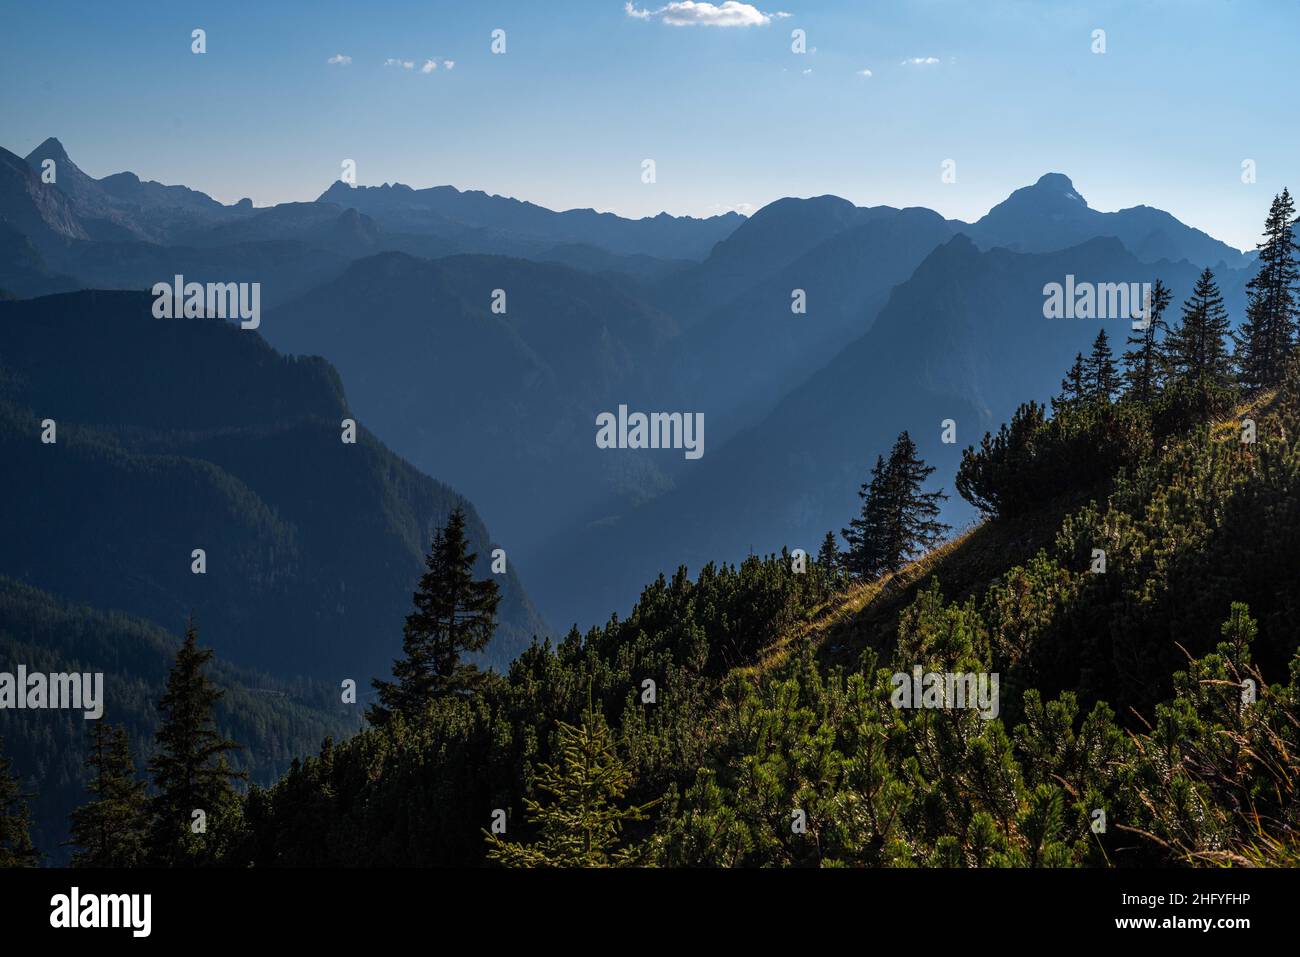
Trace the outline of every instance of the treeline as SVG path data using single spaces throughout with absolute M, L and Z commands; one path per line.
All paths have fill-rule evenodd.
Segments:
M 180 644 L 176 637 L 156 625 L 120 612 L 107 612 L 59 600 L 48 593 L 0 576 L 0 663 L 0 670 L 12 673 L 19 662 L 25 664 L 29 673 L 104 673 L 105 720 L 125 727 L 138 763 L 147 764 L 160 723 L 157 703 Z M 361 715 L 340 703 L 338 688 L 306 679 L 285 681 L 217 659 L 206 670 L 226 692 L 213 711 L 221 732 L 247 745 L 231 758 L 233 766 L 261 784 L 275 780 L 289 768 L 293 758 L 315 750 L 324 736 L 350 734 L 361 725 Z M 47 865 L 67 864 L 71 851 L 66 845 L 69 811 L 85 801 L 87 776 L 84 761 L 89 723 L 78 710 L 20 711 L 4 708 L 0 710 L 0 738 L 30 810 L 32 839 Z
M 1259 251 L 1259 270 L 1248 284 L 1247 313 L 1234 333 L 1212 270 L 1205 269 L 1182 307 L 1180 320 L 1170 323 L 1165 316 L 1173 296 L 1157 278 L 1144 309 L 1144 329 L 1134 330 L 1117 367 L 1106 332 L 1100 331 L 1088 357 L 1079 354 L 1062 383 L 1062 393 L 1052 401 L 1053 415 L 1033 401 L 1022 405 L 1001 429 L 964 453 L 955 484 L 961 495 L 988 515 L 1004 517 L 1019 515 L 1065 493 L 1094 490 L 1144 461 L 1170 437 L 1228 415 L 1238 402 L 1279 386 L 1285 378 L 1296 345 L 1300 314 L 1294 202 L 1286 189 L 1273 200 Z
M 1118 363 L 1105 329 L 1099 331 L 1088 356 L 1078 353 L 1052 403 L 1052 415 L 1036 401 L 1020 405 L 1009 423 L 964 452 L 955 483 L 959 494 L 986 515 L 1013 518 L 1064 495 L 1078 496 L 1105 488 L 1116 476 L 1146 460 L 1167 438 L 1227 415 L 1241 399 L 1281 385 L 1300 333 L 1300 299 L 1296 286 L 1300 271 L 1293 229 L 1296 218 L 1293 198 L 1286 189 L 1272 201 L 1259 250 L 1257 273 L 1248 284 L 1248 312 L 1234 333 L 1212 270 L 1202 271 L 1175 324 L 1165 318 L 1173 295 L 1160 279 L 1155 279 Z M 941 541 L 950 528 L 937 520 L 944 492 L 923 490 L 925 481 L 935 470 L 920 459 L 910 434 L 902 432 L 888 457 L 881 456 L 860 491 L 861 511 L 841 533 L 848 547 L 841 555 L 833 532 L 827 532 L 819 557 L 856 579 L 873 580 L 894 572 Z
M 127 728 L 103 718 L 89 722 L 84 759 L 89 800 L 70 813 L 71 865 L 89 867 L 192 866 L 229 862 L 236 851 L 230 840 L 240 832 L 241 798 L 235 784 L 247 779 L 247 773 L 233 768 L 229 759 L 240 747 L 218 731 L 213 710 L 224 695 L 204 672 L 214 653 L 197 645 L 197 630 L 191 623 L 175 658 L 158 705 L 159 723 L 147 768 L 152 789 L 139 777 Z M 0 863 L 34 865 L 41 859 L 29 836 L 29 817 L 25 798 L 6 761 L 0 769 Z

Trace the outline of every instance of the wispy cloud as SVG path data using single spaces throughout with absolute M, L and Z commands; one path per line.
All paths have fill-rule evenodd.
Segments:
M 327 63 L 333 65 L 350 65 L 352 62 L 352 56 L 341 54 L 337 54 L 328 58 Z
M 904 59 L 900 65 L 906 66 L 913 65 L 931 65 L 938 64 L 940 61 L 937 57 L 915 57 Z
M 714 216 L 734 212 L 744 216 L 749 216 L 756 208 L 753 203 L 741 202 L 735 204 L 727 205 L 719 203 L 713 203 L 708 205 L 702 215 L 706 217 Z
M 873 76 L 873 72 L 869 69 L 864 69 L 857 71 L 856 75 L 869 78 Z
M 785 12 L 763 12 L 751 4 L 728 0 L 719 5 L 691 0 L 678 0 L 656 10 L 638 9 L 630 2 L 625 3 L 625 11 L 629 17 L 641 20 L 655 20 L 673 26 L 690 26 L 745 27 L 766 25 L 777 19 L 789 17 Z
M 425 58 L 418 71 L 425 75 L 435 73 L 440 67 L 446 70 L 452 70 L 455 65 L 455 61 L 438 57 Z M 407 71 L 415 70 L 417 66 L 417 61 L 398 58 L 387 58 L 383 64 L 387 67 L 396 67 Z

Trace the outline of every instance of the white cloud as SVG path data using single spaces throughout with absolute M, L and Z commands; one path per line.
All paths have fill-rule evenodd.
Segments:
M 426 75 L 433 73 L 441 67 L 447 70 L 453 69 L 456 61 L 434 57 L 425 59 L 419 67 L 419 72 Z M 389 58 L 384 61 L 385 67 L 396 67 L 408 71 L 416 69 L 417 65 L 416 61 L 397 58 Z
M 741 202 L 736 204 L 728 205 L 717 203 L 709 204 L 701 215 L 705 217 L 721 215 L 732 212 L 738 213 L 744 216 L 750 215 L 756 208 L 753 203 Z
M 908 59 L 903 60 L 900 65 L 932 65 L 937 64 L 941 61 L 935 57 L 913 57 Z
M 856 76 L 857 75 L 869 78 L 873 76 L 873 72 L 869 69 L 864 69 L 857 72 Z
M 808 75 L 813 73 L 813 69 L 811 68 L 807 68 L 802 71 L 803 76 L 804 75 Z
M 672 26 L 690 26 L 745 27 L 768 25 L 772 20 L 790 17 L 789 13 L 779 12 L 766 13 L 749 4 L 732 0 L 727 0 L 719 5 L 693 0 L 675 0 L 656 10 L 638 9 L 630 1 L 625 4 L 626 14 L 632 18 L 642 20 L 656 20 Z
M 328 59 L 326 63 L 333 65 L 350 65 L 352 62 L 352 56 L 341 54 L 336 54 Z

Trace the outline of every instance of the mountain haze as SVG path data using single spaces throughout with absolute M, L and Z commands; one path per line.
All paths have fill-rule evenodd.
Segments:
M 0 567 L 5 574 L 65 599 L 104 609 L 119 609 L 177 632 L 192 613 L 203 624 L 205 641 L 228 660 L 283 676 L 310 675 L 336 683 L 350 676 L 364 689 L 372 676 L 387 674 L 433 532 L 457 504 L 467 511 L 471 542 L 486 573 L 492 540 L 470 504 L 450 488 L 424 476 L 363 430 L 354 446 L 341 443 L 341 421 L 352 416 L 336 371 L 321 359 L 293 360 L 275 354 L 258 335 L 218 320 L 158 320 L 151 316 L 152 298 L 140 293 L 84 292 L 0 305 L 0 465 L 8 498 L 6 534 L 0 540 Z M 502 624 L 486 659 L 502 668 L 543 626 L 511 570 L 503 578 Z M 191 551 L 206 550 L 207 574 L 192 574 Z M 56 443 L 42 444 L 43 419 L 57 423 Z
M 1145 282 L 1159 277 L 1174 290 L 1176 304 L 1189 293 L 1199 269 L 1188 263 L 1142 263 L 1115 238 L 1098 238 L 1066 250 L 1028 255 L 999 248 L 983 251 L 961 233 L 930 253 L 907 280 L 896 286 L 872 327 L 779 401 L 767 416 L 703 458 L 672 491 L 644 506 L 610 516 L 578 535 L 555 542 L 550 560 L 539 565 L 536 588 L 546 613 L 562 625 L 574 618 L 585 625 L 633 599 L 639 584 L 683 564 L 693 569 L 708 562 L 801 547 L 813 554 L 827 530 L 841 530 L 858 512 L 857 489 L 900 431 L 909 430 L 924 460 L 938 468 L 933 482 L 951 495 L 944 517 L 957 526 L 974 518 L 972 510 L 952 494 L 960 450 L 1009 417 L 1020 402 L 1054 395 L 1076 352 L 1087 352 L 1099 329 L 1106 328 L 1118 353 L 1130 330 L 1127 321 L 1045 319 L 1043 287 L 1073 273 L 1079 282 Z M 1244 311 L 1244 273 L 1229 273 L 1220 278 L 1232 316 Z M 957 444 L 940 443 L 943 420 L 956 421 Z

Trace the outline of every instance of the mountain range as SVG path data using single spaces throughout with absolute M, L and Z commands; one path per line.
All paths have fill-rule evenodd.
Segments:
M 906 429 L 949 493 L 962 450 L 1006 419 L 1023 400 L 1047 401 L 1055 393 L 1076 352 L 1087 353 L 1102 321 L 1044 319 L 1042 287 L 1072 274 L 1079 282 L 1150 281 L 1159 276 L 1181 302 L 1201 269 L 1189 262 L 1143 264 L 1114 237 L 1094 238 L 1072 248 L 1044 253 L 1020 253 L 997 247 L 984 252 L 960 233 L 926 256 L 909 278 L 894 287 L 870 327 L 804 381 L 784 395 L 770 412 L 703 459 L 687 482 L 651 502 L 552 542 L 550 557 L 529 577 L 538 595 L 559 593 L 571 579 L 583 584 L 566 595 L 579 620 L 598 620 L 603 596 L 632 594 L 641 583 L 679 563 L 696 569 L 709 560 L 775 552 L 786 546 L 815 553 L 826 530 L 840 531 L 858 512 L 857 492 L 878 456 Z M 1245 273 L 1228 273 L 1221 282 L 1231 313 L 1240 316 L 1245 305 Z M 975 519 L 974 510 L 953 495 L 941 517 L 958 527 Z M 1111 322 L 1108 328 L 1113 344 L 1123 347 L 1130 322 Z M 956 423 L 956 442 L 942 442 L 945 421 Z
M 783 198 L 749 216 L 623 218 L 586 209 L 557 212 L 521 200 L 452 188 L 333 184 L 314 201 L 257 209 L 246 201 L 226 206 L 190 188 L 145 182 L 127 172 L 96 179 L 79 170 L 57 139 L 49 139 L 25 157 L 0 153 L 0 285 L 21 298 L 85 287 L 142 289 L 181 273 L 190 281 L 261 281 L 268 312 L 257 334 L 284 354 L 322 356 L 337 369 L 358 417 L 386 447 L 473 500 L 550 622 L 597 621 L 630 604 L 640 583 L 677 567 L 815 543 L 847 522 L 870 463 L 904 427 L 913 430 L 922 452 L 949 480 L 961 451 L 1026 397 L 1048 398 L 1076 350 L 1084 352 L 1104 321 L 1051 321 L 1042 315 L 1043 284 L 1062 281 L 1149 282 L 1159 276 L 1181 298 L 1200 267 L 1215 268 L 1232 314 L 1240 318 L 1251 258 L 1156 208 L 1094 211 L 1066 176 L 1050 172 L 968 224 L 923 208 L 857 205 L 839 197 Z M 704 415 L 706 454 L 693 462 L 676 450 L 597 449 L 595 417 L 620 407 Z M 940 420 L 957 421 L 958 443 L 939 443 Z M 945 518 L 958 525 L 972 515 L 951 501 Z M 1122 349 L 1127 324 L 1111 322 L 1112 342 Z
M 1132 318 L 1046 319 L 1043 304 L 1050 283 L 1166 283 L 1175 295 L 1171 318 L 1203 268 L 1214 269 L 1232 319 L 1241 320 L 1253 258 L 1153 207 L 1094 211 L 1066 176 L 1049 172 L 969 224 L 921 207 L 860 206 L 837 196 L 783 197 L 748 216 L 624 218 L 591 210 L 552 211 L 527 201 L 446 187 L 330 185 L 316 200 L 259 208 L 123 173 L 93 178 L 52 138 L 24 157 L 0 149 L 0 478 L 6 493 L 0 536 L 0 652 L 59 671 L 101 661 L 135 740 L 148 740 L 160 679 L 186 621 L 195 620 L 232 697 L 217 715 L 222 729 L 249 745 L 252 778 L 270 781 L 326 734 L 349 733 L 360 719 L 334 696 L 348 678 L 368 701 L 370 679 L 388 675 L 430 540 L 454 507 L 464 508 L 478 576 L 497 575 L 503 595 L 496 635 L 478 661 L 505 672 L 535 640 L 596 623 L 635 643 L 636 622 L 607 624 L 662 574 L 678 598 L 687 580 L 677 572 L 800 547 L 809 552 L 854 517 L 870 467 L 906 428 L 948 495 L 941 517 L 961 532 L 977 515 L 952 490 L 961 452 L 1030 399 L 1046 402 L 1101 328 L 1122 353 Z M 42 843 L 50 847 L 80 790 L 78 723 L 55 718 L 0 727 L 42 801 L 35 810 Z M 213 319 L 155 319 L 150 287 L 180 275 L 188 282 L 259 282 L 265 312 L 256 331 Z M 619 409 L 703 415 L 703 451 L 598 447 L 596 417 Z M 722 613 L 721 627 L 740 648 L 748 624 Z M 355 444 L 342 441 L 345 419 L 358 422 Z M 489 565 L 496 548 L 508 557 L 504 575 Z M 652 606 L 662 597 L 662 582 L 641 595 Z

